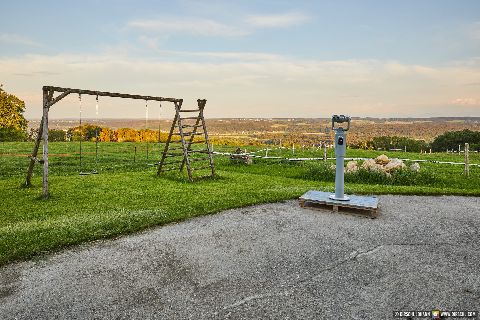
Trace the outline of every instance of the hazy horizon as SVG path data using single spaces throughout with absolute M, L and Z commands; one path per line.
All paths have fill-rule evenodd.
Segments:
M 402 119 L 408 120 L 425 119 L 443 119 L 462 120 L 466 120 L 475 119 L 480 121 L 480 116 L 454 116 L 450 117 L 350 117 L 353 119 L 372 119 L 379 120 Z M 221 120 L 224 119 L 229 120 L 233 119 L 244 120 L 266 120 L 270 119 L 279 120 L 292 120 L 303 119 L 326 120 L 331 120 L 331 117 L 204 117 L 207 119 Z M 82 117 L 82 120 L 119 120 L 117 121 L 126 120 L 132 120 L 145 121 L 145 117 L 116 118 L 114 117 L 109 118 L 105 117 L 101 118 L 94 118 Z M 80 119 L 77 117 L 66 117 L 64 118 L 49 118 L 49 120 L 56 121 L 66 120 L 71 121 L 77 121 Z M 41 117 L 36 118 L 25 118 L 29 121 L 40 121 Z M 148 121 L 157 121 L 160 119 L 158 118 L 149 118 Z M 163 117 L 159 120 L 170 120 L 173 118 Z

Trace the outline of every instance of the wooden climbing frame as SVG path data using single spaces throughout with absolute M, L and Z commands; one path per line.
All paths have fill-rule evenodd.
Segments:
M 157 174 L 159 175 L 163 172 L 175 170 L 183 171 L 186 166 L 188 175 L 190 181 L 194 181 L 194 171 L 196 171 L 208 169 L 209 173 L 207 176 L 215 176 L 215 171 L 211 148 L 209 142 L 208 134 L 203 113 L 206 104 L 206 100 L 202 99 L 197 99 L 198 109 L 182 109 L 182 101 L 174 102 L 176 113 L 169 134 L 161 160 L 158 166 Z M 181 117 L 185 113 L 196 113 L 196 116 L 191 116 Z M 205 145 L 204 149 L 193 148 L 193 146 L 203 145 Z M 179 147 L 169 145 L 172 143 L 181 143 Z M 201 164 L 207 160 L 208 164 Z M 200 137 L 200 140 L 195 140 L 196 137 Z M 197 131 L 199 127 L 202 131 Z M 175 140 L 177 136 L 180 140 Z M 178 132 L 174 131 L 178 128 Z M 186 129 L 191 131 L 184 131 Z

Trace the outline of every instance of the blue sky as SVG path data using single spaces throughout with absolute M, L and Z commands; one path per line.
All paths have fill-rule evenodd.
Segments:
M 18 95 L 27 102 L 27 118 L 38 118 L 41 112 L 41 85 L 53 85 L 183 98 L 190 105 L 198 98 L 207 98 L 207 117 L 327 117 L 334 113 L 343 113 L 355 116 L 401 117 L 434 116 L 480 116 L 480 1 L 405 0 L 391 1 L 281 1 L 135 1 L 131 0 L 103 1 L 9 1 L 1 4 L 3 14 L 0 23 L 0 81 L 7 91 Z M 143 111 L 135 101 L 105 99 L 101 103 L 102 117 L 142 117 Z M 52 117 L 75 117 L 76 97 L 68 97 L 52 110 Z M 165 106 L 165 117 L 172 109 Z

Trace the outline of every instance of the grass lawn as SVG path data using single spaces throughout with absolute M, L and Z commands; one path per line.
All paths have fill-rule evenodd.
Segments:
M 334 190 L 334 183 L 331 177 L 314 176 L 322 162 L 288 163 L 277 160 L 258 160 L 252 165 L 232 164 L 228 158 L 219 157 L 215 159 L 218 177 L 189 183 L 184 175 L 156 176 L 155 167 L 150 165 L 158 155 L 161 148 L 153 143 L 149 147 L 149 160 L 146 156 L 146 146 L 138 143 L 101 143 L 97 167 L 100 175 L 78 176 L 79 166 L 78 143 L 50 143 L 51 156 L 50 199 L 41 201 L 41 168 L 37 164 L 32 188 L 20 188 L 29 159 L 25 155 L 31 153 L 32 143 L 0 143 L 0 184 L 1 196 L 0 219 L 0 265 L 13 261 L 30 258 L 36 255 L 87 241 L 129 233 L 151 227 L 200 215 L 210 214 L 231 208 L 295 198 L 310 189 Z M 472 166 L 470 178 L 462 176 L 463 166 L 422 163 L 422 171 L 427 173 L 428 181 L 420 180 L 414 185 L 365 183 L 358 179 L 346 185 L 346 193 L 371 194 L 450 194 L 480 196 L 480 168 Z M 411 153 L 402 154 L 394 153 L 394 156 L 415 159 L 433 157 L 438 160 L 462 162 L 462 156 L 449 154 L 423 155 Z M 291 150 L 274 150 L 269 154 L 288 157 L 321 156 L 321 151 L 297 150 L 294 155 Z M 94 168 L 94 143 L 85 143 L 84 168 Z M 347 150 L 347 157 L 363 157 L 376 156 L 378 152 L 355 150 Z M 480 163 L 479 154 L 471 154 L 471 163 Z M 234 148 L 230 147 L 223 149 L 231 152 Z M 215 146 L 216 151 L 223 150 Z

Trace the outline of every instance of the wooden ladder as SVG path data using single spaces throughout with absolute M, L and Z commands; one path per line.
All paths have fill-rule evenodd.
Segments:
M 192 183 L 194 181 L 193 172 L 207 169 L 212 173 L 202 177 L 215 176 L 215 171 L 211 148 L 209 142 L 207 130 L 203 113 L 207 101 L 203 99 L 197 99 L 198 109 L 182 109 L 182 101 L 174 102 L 176 112 L 162 156 L 158 168 L 157 175 L 167 171 L 178 170 L 182 171 L 186 165 L 189 179 Z M 181 117 L 185 113 L 198 113 L 198 116 L 189 116 Z M 205 144 L 205 149 L 192 148 L 193 146 Z M 171 147 L 170 143 L 181 143 L 180 147 Z M 180 140 L 171 140 L 176 136 L 180 136 Z M 195 137 L 203 137 L 199 140 L 195 140 Z M 208 161 L 208 164 L 200 164 L 204 161 Z M 193 167 L 192 163 L 199 164 Z M 179 132 L 174 132 L 177 127 Z M 199 127 L 203 131 L 197 131 Z

